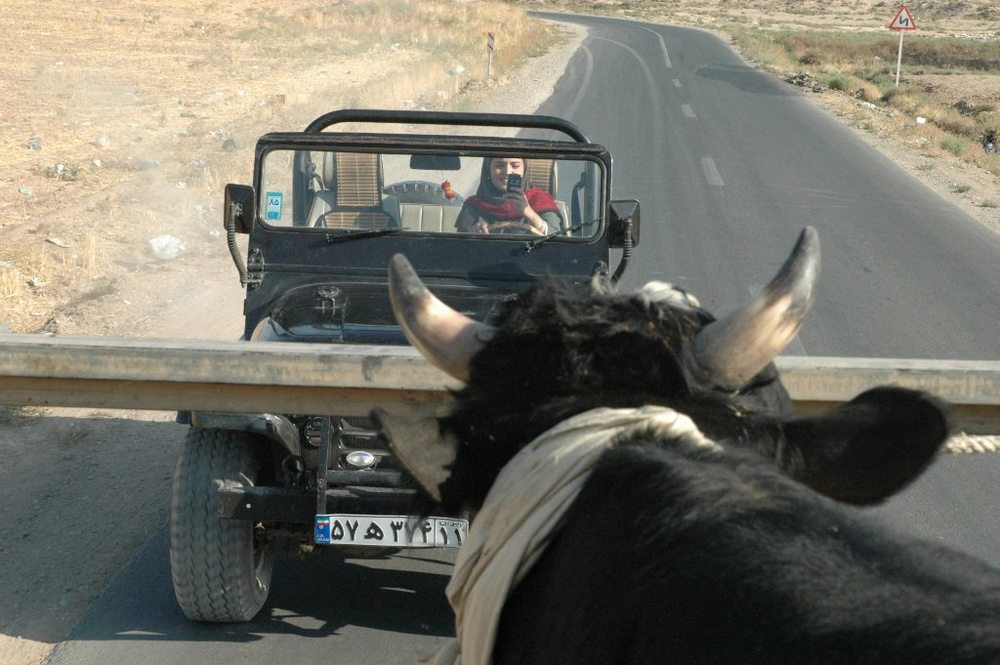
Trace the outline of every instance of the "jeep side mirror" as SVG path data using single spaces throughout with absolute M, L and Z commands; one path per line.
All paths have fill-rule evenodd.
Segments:
M 640 228 L 640 206 L 637 200 L 619 200 L 611 201 L 609 208 L 609 247 L 614 248 L 634 247 L 639 244 Z
M 253 187 L 239 184 L 226 184 L 224 192 L 224 227 L 227 231 L 231 229 L 236 233 L 249 234 L 252 228 L 255 217 L 255 195 Z

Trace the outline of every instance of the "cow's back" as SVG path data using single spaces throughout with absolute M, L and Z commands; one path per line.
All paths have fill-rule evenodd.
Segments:
M 529 665 L 691 662 L 788 663 L 817 662 L 1000 662 L 1000 573 L 974 559 L 871 525 L 859 510 L 825 499 L 783 476 L 753 454 L 667 446 L 647 442 L 624 445 L 604 454 L 544 556 L 507 601 L 500 624 L 495 663 Z

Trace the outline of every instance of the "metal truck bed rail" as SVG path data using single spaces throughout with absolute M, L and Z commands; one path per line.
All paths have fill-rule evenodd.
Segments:
M 413 347 L 234 342 L 0 334 L 0 404 L 162 410 L 366 416 L 375 404 L 390 412 L 413 414 L 443 413 L 450 399 L 449 391 L 462 385 L 426 362 Z M 798 410 L 815 410 L 849 400 L 871 386 L 893 384 L 926 390 L 952 403 L 959 429 L 969 434 L 1000 434 L 1000 361 L 980 361 L 804 357 L 780 357 L 777 363 Z

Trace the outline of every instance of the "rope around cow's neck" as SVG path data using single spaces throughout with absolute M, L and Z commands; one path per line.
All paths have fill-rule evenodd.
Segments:
M 945 444 L 942 451 L 949 454 L 995 453 L 1000 452 L 1000 436 L 974 436 L 961 433 L 950 438 Z

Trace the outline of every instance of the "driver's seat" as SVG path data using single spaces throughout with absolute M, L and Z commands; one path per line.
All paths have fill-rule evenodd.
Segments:
M 399 226 L 399 222 L 383 209 L 381 196 L 382 172 L 380 155 L 371 153 L 324 153 L 322 173 L 323 189 L 317 192 L 308 218 L 314 226 L 325 228 L 354 229 L 373 229 Z

